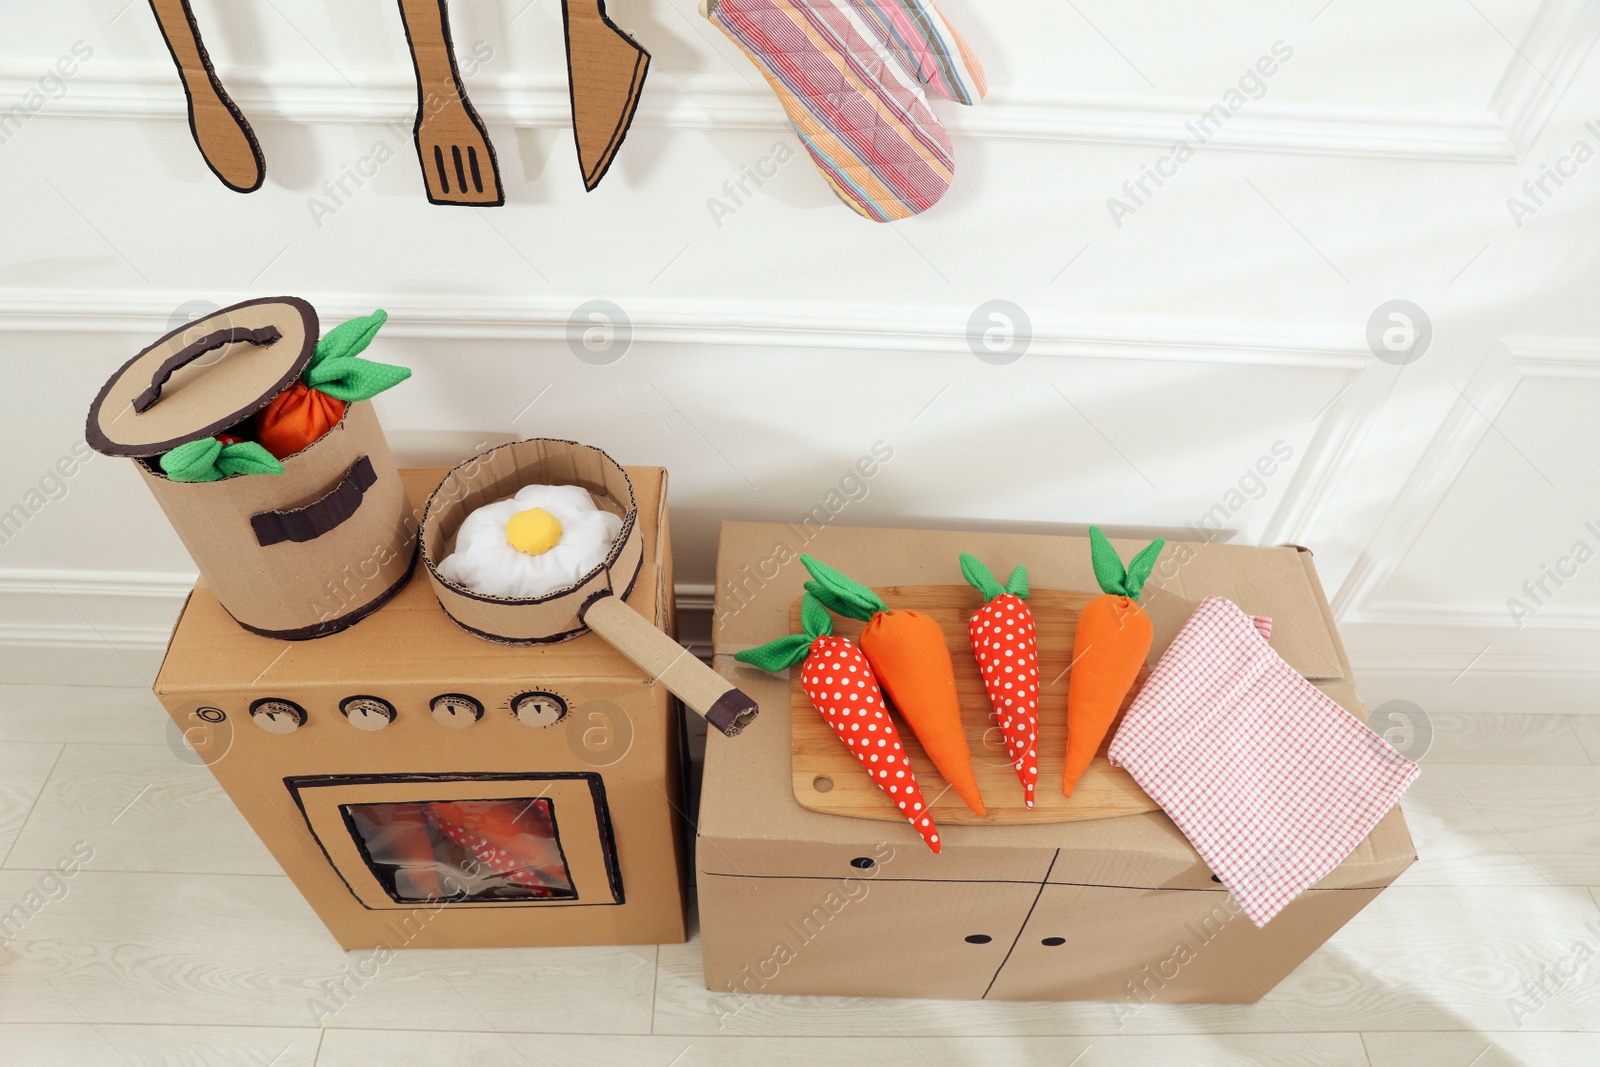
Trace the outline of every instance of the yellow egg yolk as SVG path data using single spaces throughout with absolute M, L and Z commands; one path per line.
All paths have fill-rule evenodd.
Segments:
M 507 520 L 505 532 L 506 540 L 511 547 L 530 555 L 541 555 L 559 544 L 563 531 L 560 523 L 552 514 L 538 507 L 516 513 Z

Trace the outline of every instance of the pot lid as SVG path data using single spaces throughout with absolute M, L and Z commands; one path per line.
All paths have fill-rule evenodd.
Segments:
M 100 453 L 123 456 L 154 456 L 187 442 L 213 436 L 260 410 L 297 380 L 313 356 L 319 335 L 318 315 L 308 302 L 292 296 L 244 301 L 178 328 L 137 354 L 109 379 L 91 406 L 86 427 L 86 442 Z

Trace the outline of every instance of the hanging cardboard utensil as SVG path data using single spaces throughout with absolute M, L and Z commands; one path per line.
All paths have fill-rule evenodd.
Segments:
M 429 499 L 422 524 L 421 553 L 436 595 L 446 614 L 461 627 L 482 638 L 505 644 L 540 644 L 565 641 L 593 630 L 726 735 L 737 735 L 758 714 L 757 704 L 624 602 L 640 570 L 643 552 L 632 486 L 622 467 L 599 449 L 563 440 L 533 439 L 503 445 L 472 458 L 451 471 Z M 588 491 L 597 507 L 622 517 L 622 528 L 603 561 L 571 585 L 540 597 L 516 598 L 479 593 L 440 575 L 439 564 L 453 552 L 456 535 L 466 517 L 478 508 L 510 497 L 527 485 L 576 485 Z
M 564 0 L 562 4 L 574 135 L 585 187 L 592 192 L 604 176 L 631 125 L 649 65 L 650 55 L 606 15 L 604 0 Z
M 262 185 L 265 170 L 263 153 L 249 123 L 223 87 L 213 67 L 188 0 L 148 0 L 185 89 L 190 130 L 209 168 L 227 187 L 241 193 L 253 192 Z
M 178 446 L 236 428 L 297 382 L 315 353 L 320 327 L 313 307 L 299 298 L 281 297 L 239 303 L 169 333 L 131 359 L 108 380 L 90 408 L 85 440 L 101 454 L 130 457 L 224 607 L 246 630 L 287 640 L 319 637 L 346 628 L 380 606 L 403 585 L 415 562 L 417 523 L 370 401 L 349 402 L 339 423 L 303 450 L 282 460 L 283 474 L 244 474 L 203 482 L 175 482 L 160 469 L 158 457 Z

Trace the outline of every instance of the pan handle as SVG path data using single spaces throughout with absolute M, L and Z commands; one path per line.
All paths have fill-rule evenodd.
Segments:
M 755 701 L 738 689 L 613 594 L 606 592 L 591 600 L 580 611 L 580 621 L 603 638 L 635 664 L 666 686 L 671 692 L 725 735 L 735 736 L 754 720 L 760 709 Z

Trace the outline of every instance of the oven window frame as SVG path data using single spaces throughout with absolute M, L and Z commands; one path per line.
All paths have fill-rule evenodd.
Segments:
M 307 809 L 305 792 L 322 787 L 410 784 L 491 783 L 537 783 L 552 781 L 578 781 L 587 785 L 593 805 L 599 845 L 611 899 L 584 899 L 581 894 L 575 899 L 542 899 L 483 901 L 400 901 L 371 866 L 371 858 L 359 834 L 355 833 L 345 804 L 338 804 L 339 819 L 374 881 L 399 908 L 436 907 L 453 911 L 486 909 L 618 906 L 626 903 L 615 838 L 603 777 L 595 772 L 556 771 L 534 772 L 470 772 L 375 774 L 331 774 L 287 776 L 283 780 L 313 840 L 331 868 L 355 900 L 367 911 L 380 911 L 363 898 L 330 853 Z M 561 842 L 554 798 L 550 799 L 550 812 L 564 866 L 568 863 L 565 847 Z M 568 865 L 568 877 L 577 892 L 577 876 Z M 508 799 L 451 796 L 438 799 Z M 364 803 L 385 803 L 381 798 Z M 526 795 L 509 799 L 529 799 Z

